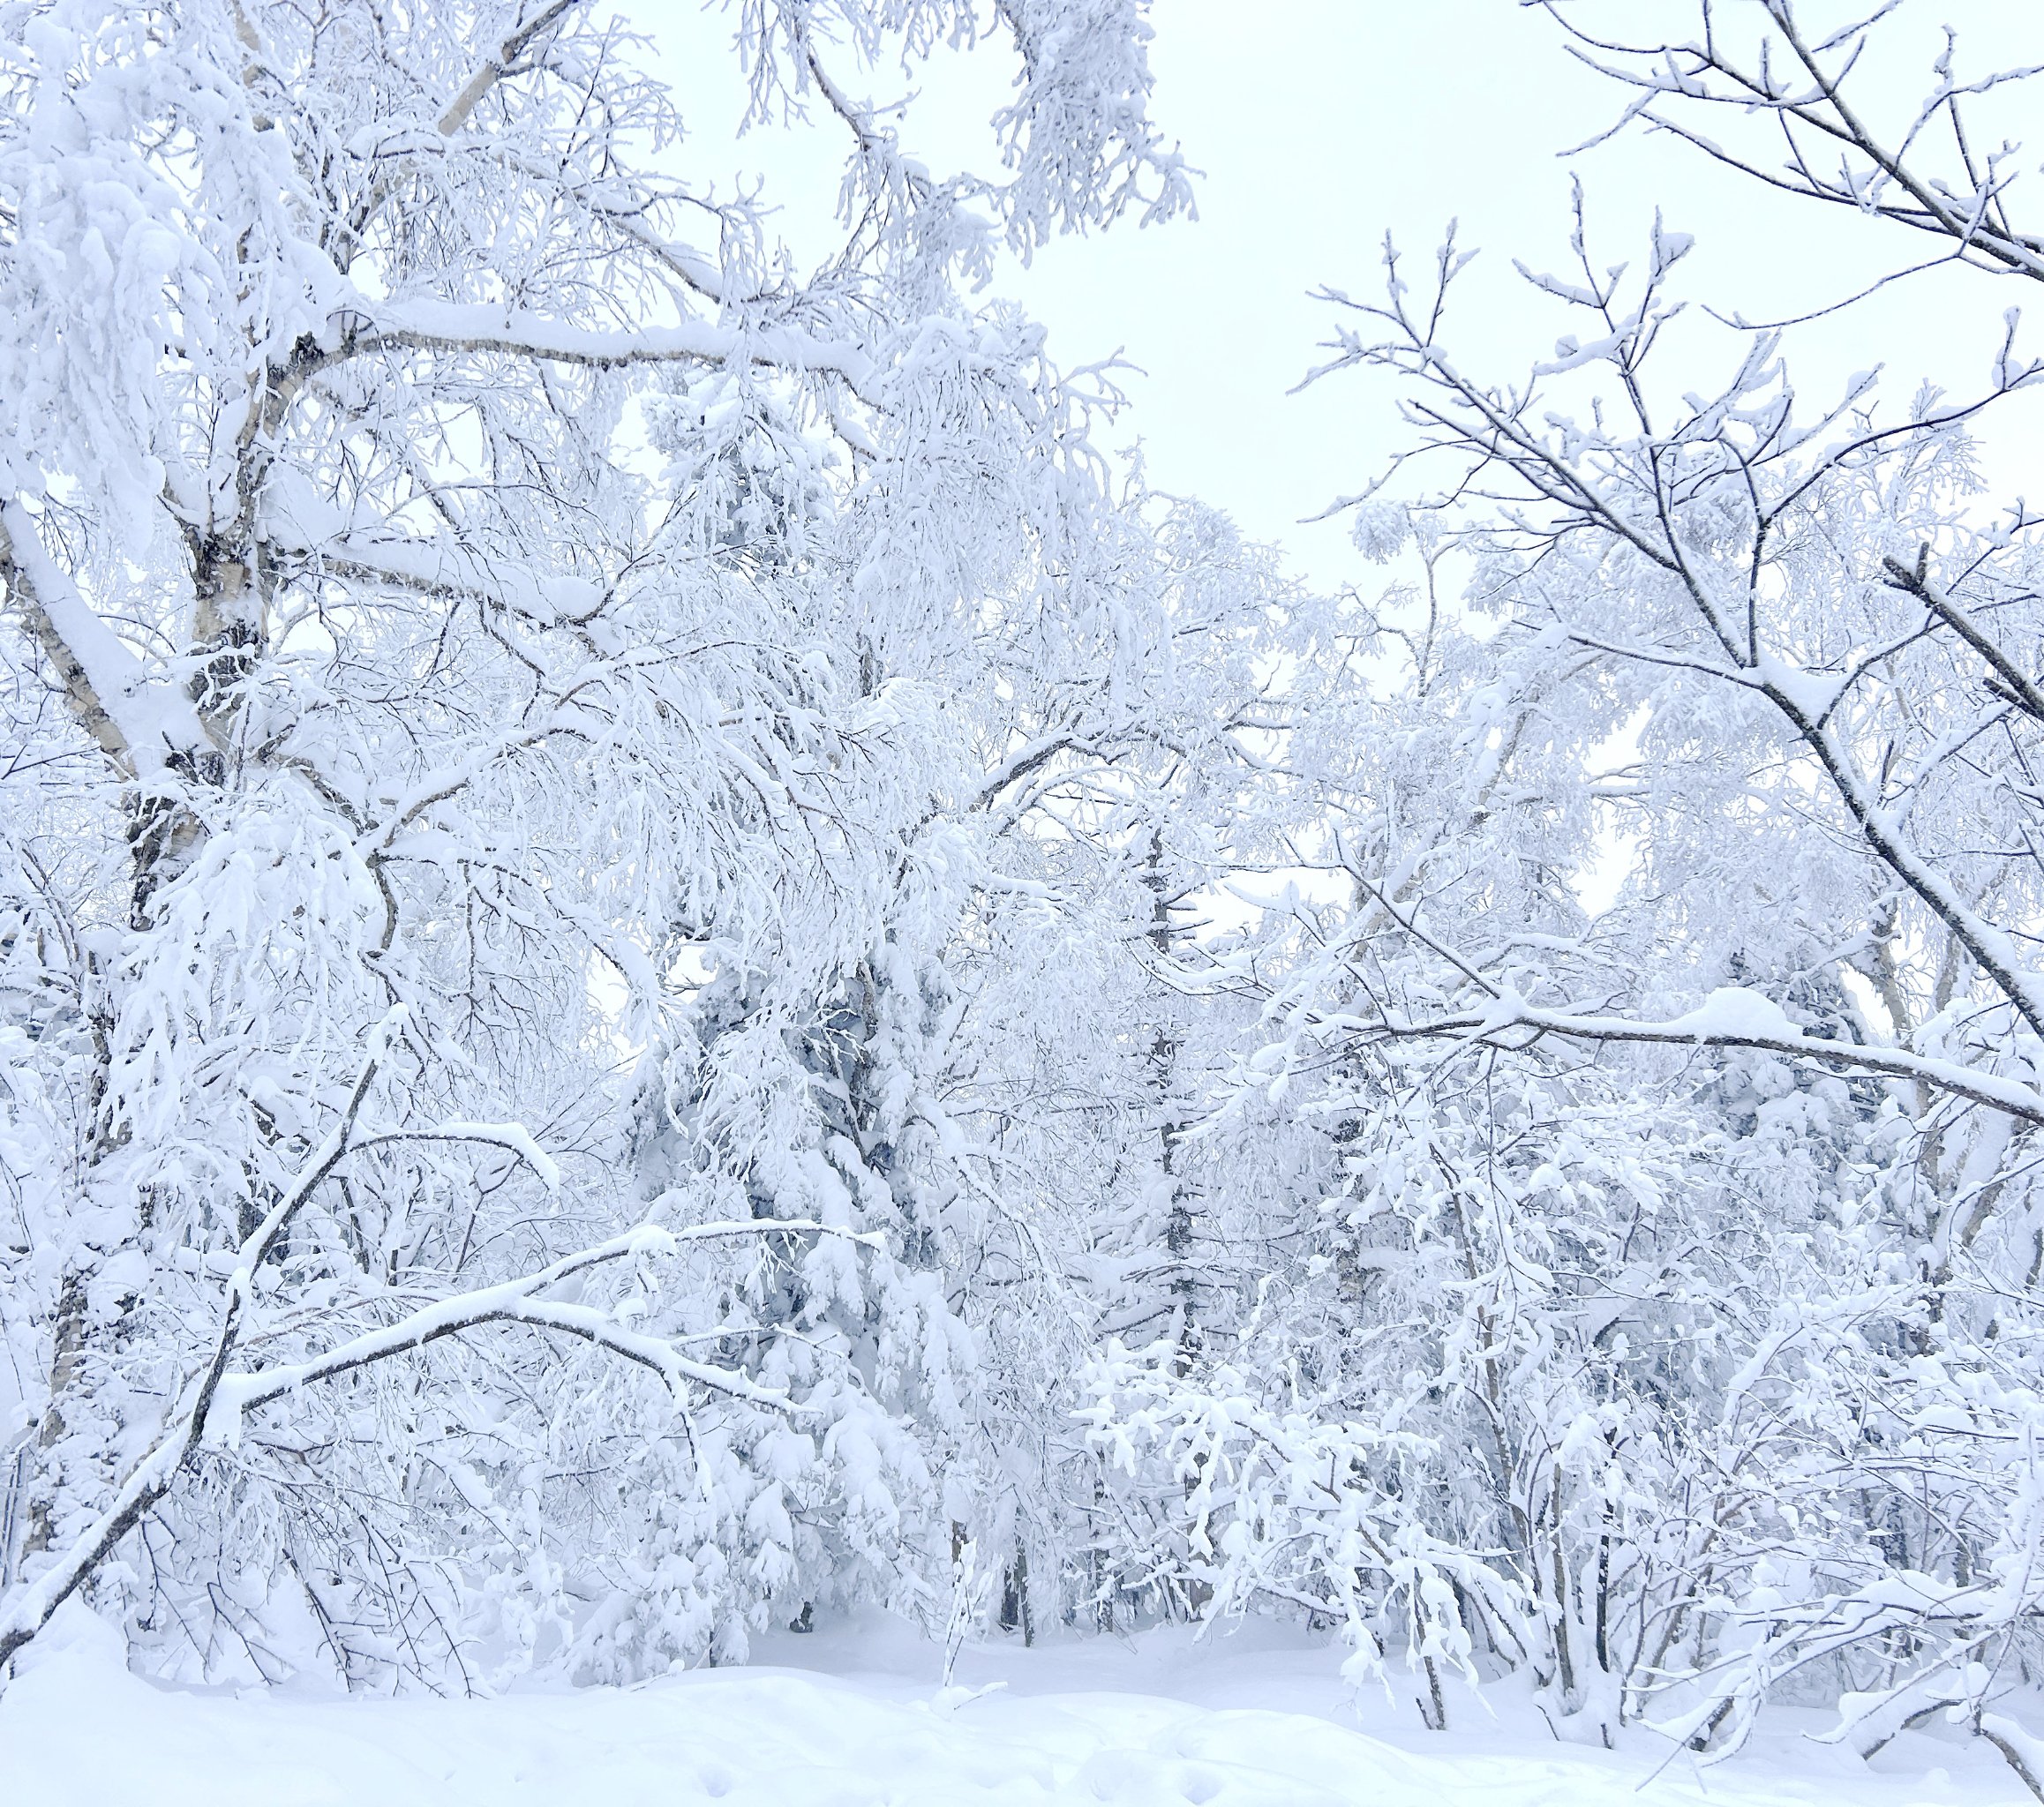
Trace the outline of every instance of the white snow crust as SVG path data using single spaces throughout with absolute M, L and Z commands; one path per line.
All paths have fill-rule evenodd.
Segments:
M 1335 1650 L 1267 1623 L 1195 1642 L 1187 1630 L 964 1651 L 948 1691 L 936 1686 L 942 1653 L 904 1626 L 871 1621 L 850 1631 L 769 1639 L 763 1666 L 680 1673 L 635 1687 L 524 1693 L 477 1700 L 167 1690 L 127 1674 L 115 1634 L 70 1607 L 0 1702 L 0 1798 L 13 1807 L 86 1807 L 141 1800 L 163 1807 L 958 1807 L 1109 1803 L 1138 1807 L 2016 1807 L 2028 1796 L 1983 1749 L 1907 1733 L 1869 1766 L 1806 1737 L 1829 1718 L 1777 1710 L 1740 1758 L 1701 1774 L 1651 1734 L 1635 1731 L 1613 1752 L 1556 1743 L 1523 1692 L 1454 1693 L 1447 1734 L 1425 1732 L 1407 1705 L 1347 1691 Z

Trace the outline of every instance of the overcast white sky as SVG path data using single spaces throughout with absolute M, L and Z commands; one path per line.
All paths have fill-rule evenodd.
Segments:
M 1604 262 L 1636 256 L 1656 206 L 1700 243 L 1686 267 L 1690 294 L 1755 319 L 1798 313 L 1852 291 L 1882 268 L 1924 254 L 1912 235 L 1769 195 L 1671 144 L 1632 135 L 1569 164 L 1557 154 L 1614 116 L 1617 94 L 1568 57 L 1549 20 L 1507 0 L 1157 0 L 1154 112 L 1200 169 L 1199 221 L 1063 242 L 998 281 L 1049 327 L 1053 354 L 1068 365 L 1120 350 L 1142 368 L 1124 436 L 1142 436 L 1154 483 L 1220 505 L 1322 582 L 1352 577 L 1359 566 L 1340 528 L 1300 523 L 1338 493 L 1359 489 L 1400 439 L 1388 391 L 1367 376 L 1344 375 L 1292 395 L 1332 316 L 1309 292 L 1325 283 L 1361 294 L 1378 283 L 1383 232 L 1423 261 L 1452 216 L 1484 256 L 1467 286 L 1460 361 L 1508 374 L 1550 348 L 1558 326 L 1512 274 L 1511 259 L 1552 269 L 1566 259 L 1570 169 L 1582 173 Z M 1800 390 L 1823 395 L 1855 370 L 1885 364 L 1884 390 L 1899 404 L 1925 375 L 1959 390 L 1979 382 L 1998 342 L 2001 311 L 2036 296 L 2031 349 L 2044 351 L 2044 296 L 2034 285 L 1944 271 L 1800 334 L 1792 349 Z M 732 142 L 743 97 L 728 52 L 729 19 L 691 0 L 627 0 L 633 22 L 653 34 L 692 131 L 687 162 L 695 174 L 763 173 L 799 246 L 829 214 L 841 146 L 830 129 L 761 131 Z M 990 163 L 986 137 L 970 140 L 1002 94 L 998 70 L 951 61 L 907 79 L 887 71 L 855 85 L 875 95 L 924 91 L 907 136 L 935 167 Z M 1968 67 L 2035 59 L 2044 44 L 2040 0 L 1913 0 L 1903 15 L 1911 48 L 1929 51 L 1941 22 L 1961 27 Z M 2044 411 L 2027 399 L 1994 427 L 1988 444 L 1997 477 L 2044 500 Z M 1619 13 L 1676 20 L 1679 0 L 1619 0 Z M 2036 117 L 2031 168 L 2044 157 L 2044 115 L 2033 96 L 2021 112 Z M 1922 84 L 1917 63 L 1891 92 L 1905 106 Z M 1716 359 L 1680 385 L 1705 388 Z M 2044 176 L 2029 178 L 2044 211 Z

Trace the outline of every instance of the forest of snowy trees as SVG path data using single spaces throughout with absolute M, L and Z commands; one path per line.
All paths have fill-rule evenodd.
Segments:
M 1384 255 L 1378 288 L 1330 293 L 1316 379 L 1404 410 L 1406 454 L 1327 479 L 1380 583 L 1321 595 L 1216 512 L 1146 485 L 1109 366 L 1067 371 L 988 276 L 1063 236 L 1182 223 L 1198 184 L 1152 94 L 1146 0 L 733 0 L 726 18 L 756 119 L 802 110 L 842 145 L 837 247 L 799 266 L 763 196 L 713 181 L 638 39 L 591 0 L 0 0 L 0 1664 L 77 1594 L 156 1676 L 485 1691 L 534 1673 L 598 1683 L 746 1659 L 750 1637 L 866 1607 L 1027 1638 L 1267 1614 L 1319 1627 L 1438 1727 L 1471 1679 L 1522 1674 L 1559 1734 L 1596 1743 L 1645 1720 L 1709 1758 L 1738 1750 L 1769 1702 L 1835 1708 L 1829 1736 L 1865 1754 L 1934 1716 L 1987 1740 L 2044 1800 L 2044 549 L 1968 437 L 1982 412 L 2044 379 L 2011 313 L 1968 394 L 1916 389 L 1910 346 L 1839 394 L 1799 394 L 1777 330 L 1706 312 L 1673 221 L 1575 219 L 1571 264 L 1527 277 L 1515 364 L 1462 361 L 1455 244 Z M 1934 38 L 1900 111 L 1856 84 L 1915 7 L 1859 19 L 1811 0 L 1556 4 L 1549 38 L 1603 73 L 1605 130 L 1680 142 L 1712 176 L 1851 215 L 1896 273 L 1941 261 L 2021 301 L 2044 273 L 2034 161 L 1998 122 L 2044 90 Z M 975 171 L 928 163 L 886 95 L 994 57 L 1012 78 Z M 1369 246 L 1329 245 L 1328 280 L 1378 264 Z

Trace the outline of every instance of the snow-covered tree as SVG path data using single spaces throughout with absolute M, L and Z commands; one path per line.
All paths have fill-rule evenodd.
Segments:
M 1388 371 L 1401 386 L 1413 450 L 1353 508 L 1359 545 L 1411 574 L 1352 622 L 1362 664 L 1290 754 L 1327 798 L 1312 884 L 1259 941 L 1214 962 L 1214 985 L 1259 1001 L 1266 1028 L 1217 1128 L 1280 1102 L 1327 1141 L 1317 1208 L 1223 1356 L 1171 1386 L 1155 1364 L 1103 1363 L 1097 1433 L 1128 1464 L 1160 1450 L 1184 1473 L 1199 1568 L 1221 1591 L 1348 1623 L 1365 1654 L 1389 1634 L 1427 1676 L 1462 1654 L 1529 1668 L 1557 1724 L 1602 1735 L 1642 1713 L 1714 1753 L 1736 1749 L 1767 1698 L 1842 1698 L 1838 1737 L 1866 1751 L 1934 1713 L 1973 1728 L 2041 1787 L 2036 1745 L 1999 1703 L 2035 1667 L 2037 1199 L 2031 1180 L 2039 1094 L 2037 557 L 2032 518 L 1988 499 L 1968 423 L 2037 379 L 2010 332 L 1978 393 L 1880 409 L 1872 377 L 1814 409 L 1792 388 L 1779 330 L 1725 326 L 1715 376 L 1707 335 L 1676 319 L 1687 240 L 1657 222 L 1627 265 L 1593 245 L 1580 194 L 1567 270 L 1529 276 L 1532 303 L 1564 315 L 1557 349 L 1508 381 L 1470 373 L 1452 344 L 1466 256 L 1451 244 L 1423 281 L 1391 256 L 1381 300 L 1329 296 L 1341 315 L 1327 368 Z M 1946 44 L 1921 109 L 1883 135 L 1854 79 L 1895 8 L 1840 31 L 1786 0 L 1698 10 L 1692 41 L 1556 5 L 1573 48 L 1633 87 L 1628 116 L 1798 194 L 1943 236 L 1953 259 L 2036 276 L 2036 242 L 2019 225 L 2014 148 L 1975 153 L 1974 105 L 2024 72 L 1966 79 Z M 1786 172 L 1732 126 L 1755 121 L 1789 134 Z
M 1184 207 L 1185 175 L 1148 119 L 1144 11 L 1123 0 L 1001 8 L 777 3 L 736 12 L 755 106 L 818 109 L 845 131 L 845 243 L 806 278 L 774 244 L 763 208 L 679 174 L 678 122 L 628 34 L 578 4 L 162 7 L 64 0 L 5 16 L 0 564 L 15 743 L 5 816 L 6 1136 L 19 1226 L 7 1237 L 13 1586 L 0 1607 L 0 1658 L 87 1583 L 167 1667 L 402 1670 L 431 1677 L 552 1660 L 595 1674 L 743 1646 L 746 1627 L 816 1594 L 913 1587 L 929 1451 L 951 1435 L 966 1338 L 931 1269 L 945 1186 L 910 1123 L 949 1013 L 938 971 L 976 871 L 948 827 L 1044 726 L 1002 688 L 1001 665 L 1103 629 L 1113 599 L 1057 565 L 1120 515 L 1085 436 L 1102 393 L 1053 371 L 1026 319 L 966 298 L 994 246 Z M 926 61 L 990 31 L 1022 71 L 992 176 L 935 176 L 856 90 L 884 55 Z

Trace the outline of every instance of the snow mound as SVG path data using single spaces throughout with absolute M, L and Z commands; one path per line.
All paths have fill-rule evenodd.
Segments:
M 1153 1641 L 1133 1651 L 1108 1640 L 1033 1653 L 1003 1648 L 966 1653 L 973 1678 L 1005 1668 L 1012 1683 L 990 1692 L 936 1689 L 930 1652 L 864 1648 L 881 1668 L 913 1656 L 921 1678 L 876 1669 L 839 1676 L 785 1668 L 692 1671 L 636 1688 L 513 1695 L 491 1700 L 378 1699 L 168 1691 L 126 1674 L 99 1638 L 66 1638 L 0 1696 L 0 1799 L 41 1807 L 92 1807 L 132 1800 L 163 1807 L 1039 1807 L 1041 1803 L 1169 1807 L 2012 1807 L 2027 1798 L 2011 1774 L 1973 1763 L 1960 1748 L 1923 1744 L 1954 1769 L 1881 1775 L 1796 1737 L 1780 1738 L 1763 1761 L 1742 1761 L 1700 1777 L 1681 1765 L 1653 1776 L 1658 1757 L 1648 1743 L 1612 1753 L 1560 1745 L 1462 1699 L 1468 1730 L 1373 1736 L 1340 1721 L 1328 1653 Z M 1215 1704 L 1229 1696 L 1259 1701 L 1292 1697 L 1305 1712 Z M 1138 1680 L 1193 1697 L 1175 1698 L 1100 1684 Z M 859 1649 L 817 1640 L 819 1661 L 856 1659 Z

